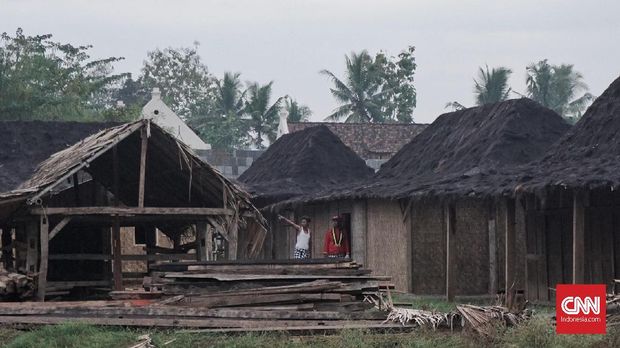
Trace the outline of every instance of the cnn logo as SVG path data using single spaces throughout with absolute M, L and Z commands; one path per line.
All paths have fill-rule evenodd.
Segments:
M 563 299 L 561 303 L 561 308 L 564 313 L 571 315 L 576 315 L 580 313 L 587 315 L 591 313 L 596 314 L 596 315 L 600 314 L 600 297 L 585 297 L 585 298 L 569 296 Z
M 606 334 L 606 286 L 602 284 L 558 284 L 556 288 L 556 332 L 559 334 Z

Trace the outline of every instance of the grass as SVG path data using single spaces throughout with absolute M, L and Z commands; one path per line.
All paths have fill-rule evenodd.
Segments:
M 19 331 L 0 327 L 0 342 L 4 342 L 6 347 L 14 348 L 29 347 L 78 347 L 82 348 L 109 347 L 130 347 L 138 342 L 138 337 L 146 333 L 150 334 L 156 347 L 160 348 L 191 347 L 271 347 L 276 348 L 283 347 L 359 347 L 363 348 L 402 347 L 436 348 L 449 347 L 563 347 L 589 347 L 593 348 L 620 347 L 620 327 L 608 328 L 608 335 L 556 335 L 550 319 L 552 309 L 545 307 L 536 307 L 534 317 L 525 324 L 515 328 L 501 329 L 491 338 L 482 338 L 472 332 L 466 331 L 451 332 L 420 329 L 407 333 L 373 333 L 362 330 L 345 330 L 333 335 L 296 336 L 285 333 L 273 333 L 263 334 L 253 333 L 233 335 L 202 333 L 189 333 L 181 331 L 147 330 L 90 326 L 82 324 L 70 323 L 53 326 L 40 327 L 30 331 Z M 454 304 L 438 300 L 403 297 L 396 299 L 400 302 L 410 302 L 417 308 L 446 311 L 454 308 Z

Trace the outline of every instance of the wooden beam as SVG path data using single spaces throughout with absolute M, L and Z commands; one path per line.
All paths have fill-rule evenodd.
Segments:
M 118 291 L 123 290 L 122 279 L 122 261 L 121 256 L 122 250 L 121 246 L 120 229 L 120 224 L 117 217 L 116 219 L 115 217 L 114 222 L 112 229 L 112 235 L 113 257 L 113 269 L 114 289 Z
M 72 217 L 64 217 L 52 230 L 49 234 L 49 240 L 52 240 L 72 219 Z
M 194 254 L 152 254 L 148 255 L 132 254 L 127 255 L 121 255 L 121 260 L 126 261 L 159 261 L 182 260 L 195 260 L 196 258 Z M 99 261 L 112 260 L 114 256 L 103 254 L 53 254 L 49 256 L 49 260 L 95 260 Z
M 505 200 L 505 268 L 505 284 L 506 304 L 510 307 L 512 302 L 516 284 L 515 266 L 516 260 L 516 230 L 515 226 L 516 222 L 515 213 L 515 201 L 512 197 Z
M 453 203 L 447 203 L 445 206 L 446 232 L 446 297 L 449 302 L 454 300 L 456 280 L 456 262 L 455 239 L 455 208 Z
M 573 264 L 572 266 L 573 284 L 584 284 L 585 266 L 585 248 L 584 244 L 585 238 L 585 208 L 586 204 L 585 199 L 585 193 L 581 191 L 575 191 L 573 198 Z
M 145 182 L 146 162 L 147 151 L 148 143 L 148 137 L 146 127 L 141 128 L 141 144 L 140 163 L 139 184 L 139 188 L 138 207 L 144 207 Z
M 497 279 L 498 275 L 497 268 L 497 249 L 496 226 L 496 219 L 497 217 L 495 205 L 491 205 L 489 208 L 488 226 L 489 250 L 489 287 L 488 287 L 490 295 L 497 295 Z
M 192 215 L 201 216 L 210 216 L 233 215 L 234 211 L 230 209 L 219 208 L 163 207 L 121 207 L 99 206 L 93 207 L 61 207 L 33 208 L 30 210 L 31 214 L 38 215 L 118 215 L 123 216 L 146 215 L 166 215 L 173 216 L 177 215 L 186 216 Z
M 40 301 L 44 301 L 45 297 L 45 293 L 46 287 L 48 266 L 49 244 L 49 222 L 47 216 L 40 216 L 40 261 L 38 275 L 37 300 Z

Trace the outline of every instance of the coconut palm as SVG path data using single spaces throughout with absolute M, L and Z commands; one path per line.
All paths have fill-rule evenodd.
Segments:
M 296 101 L 288 96 L 285 100 L 284 109 L 287 115 L 287 120 L 290 122 L 306 122 L 312 114 L 312 111 L 306 105 L 301 105 Z
M 244 110 L 244 99 L 245 91 L 242 90 L 242 84 L 239 78 L 241 74 L 237 73 L 226 72 L 222 80 L 216 80 L 216 92 L 214 96 L 214 111 L 219 114 L 225 117 L 228 116 L 232 116 L 241 117 Z
M 272 87 L 273 81 L 267 84 L 262 86 L 257 83 L 250 83 L 247 90 L 247 99 L 245 105 L 245 112 L 249 117 L 249 125 L 254 134 L 251 143 L 258 148 L 264 148 L 263 141 L 263 136 L 266 136 L 270 142 L 275 141 L 279 118 L 278 116 L 281 108 L 281 104 L 283 97 L 278 98 L 273 104 L 271 103 Z
M 512 89 L 508 85 L 508 79 L 512 71 L 505 67 L 492 68 L 490 71 L 487 65 L 484 70 L 481 66 L 478 72 L 478 79 L 474 79 L 474 92 L 477 105 L 481 105 L 503 101 L 507 99 Z
M 532 99 L 566 117 L 578 117 L 587 107 L 594 97 L 588 92 L 588 87 L 583 80 L 582 74 L 574 70 L 574 66 L 570 64 L 552 65 L 545 59 L 537 63 L 533 63 L 527 66 L 526 71 L 527 96 Z
M 329 77 L 334 82 L 334 87 L 329 90 L 341 105 L 336 108 L 325 120 L 338 121 L 344 118 L 346 122 L 383 122 L 384 118 L 381 112 L 379 97 L 381 84 L 373 64 L 373 59 L 365 50 L 358 54 L 353 52 L 350 56 L 345 56 L 346 62 L 346 68 L 344 81 L 340 79 L 328 70 L 322 70 L 320 73 Z

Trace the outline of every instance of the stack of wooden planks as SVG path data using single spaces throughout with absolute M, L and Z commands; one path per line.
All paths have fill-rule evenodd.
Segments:
M 112 292 L 112 301 L 21 303 L 0 303 L 0 323 L 11 324 L 52 324 L 70 319 L 93 324 L 168 328 L 172 327 L 198 329 L 212 331 L 267 331 L 276 330 L 299 331 L 325 331 L 349 328 L 384 329 L 404 328 L 401 324 L 392 323 L 384 324 L 388 312 L 374 308 L 378 296 L 390 296 L 383 292 L 392 287 L 388 277 L 375 276 L 351 260 L 310 260 L 302 262 L 283 261 L 243 262 L 186 262 L 153 264 L 151 277 L 145 278 L 145 290 Z
M 0 300 L 7 300 L 26 299 L 33 296 L 35 287 L 34 284 L 33 277 L 17 273 L 13 273 L 2 271 L 0 274 Z

